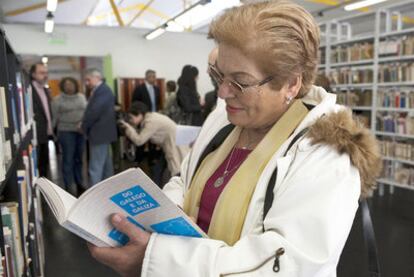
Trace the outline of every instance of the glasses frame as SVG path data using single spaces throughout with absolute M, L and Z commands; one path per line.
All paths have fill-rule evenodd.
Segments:
M 217 84 L 219 86 L 220 86 L 225 83 L 225 80 L 229 86 L 236 89 L 243 94 L 247 94 L 249 89 L 256 89 L 260 87 L 273 80 L 275 78 L 272 76 L 270 76 L 261 81 L 256 84 L 248 85 L 249 86 L 244 86 L 240 84 L 236 81 L 224 76 L 218 69 L 216 65 L 210 64 L 209 65 L 209 71 L 211 76 Z

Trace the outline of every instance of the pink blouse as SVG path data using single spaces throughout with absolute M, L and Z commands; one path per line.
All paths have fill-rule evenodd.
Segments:
M 251 152 L 249 149 L 235 148 L 227 157 L 223 162 L 208 180 L 204 188 L 203 192 L 201 196 L 199 212 L 198 216 L 197 223 L 202 230 L 207 233 L 209 228 L 210 223 L 216 203 L 221 193 L 231 178 L 243 162 Z M 222 176 L 223 176 L 226 169 L 227 168 L 228 174 L 224 178 L 223 183 L 219 186 L 215 188 L 215 182 Z

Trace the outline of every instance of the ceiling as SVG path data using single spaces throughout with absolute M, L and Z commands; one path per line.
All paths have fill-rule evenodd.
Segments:
M 56 24 L 95 26 L 118 26 L 148 29 L 153 29 L 161 25 L 187 8 L 199 0 L 60 0 L 54 16 Z M 46 8 L 46 0 L 0 0 L 0 20 L 5 23 L 32 23 L 43 24 L 47 13 Z M 205 5 L 205 9 L 179 22 L 177 26 L 171 26 L 170 31 L 177 31 L 188 30 L 200 32 L 206 32 L 209 21 L 217 14 L 224 9 L 236 5 L 240 5 L 239 0 L 212 0 L 209 4 Z M 349 0 L 296 0 L 295 2 L 305 7 L 308 11 L 312 12 L 318 21 L 322 21 L 357 13 L 363 13 L 379 7 L 385 4 L 378 4 L 367 9 L 351 12 L 346 12 L 341 6 L 344 1 L 349 2 Z M 403 2 L 398 0 L 388 0 L 386 4 Z M 240 2 L 253 2 L 258 0 L 242 0 Z M 111 3 L 112 1 L 116 8 L 114 9 Z M 412 23 L 414 27 L 414 19 Z

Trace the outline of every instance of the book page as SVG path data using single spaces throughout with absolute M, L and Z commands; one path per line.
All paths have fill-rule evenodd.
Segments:
M 77 200 L 74 196 L 67 192 L 57 185 L 48 180 L 44 178 L 39 178 L 36 182 L 45 198 L 51 208 L 57 219 L 60 224 L 62 224 L 71 208 Z
M 173 203 L 159 188 L 156 184 L 139 169 L 129 169 L 96 185 L 80 197 L 69 213 L 68 221 L 82 228 L 87 232 L 92 234 L 111 246 L 123 245 L 128 242 L 128 237 L 114 229 L 110 222 L 110 216 L 114 213 L 120 213 L 126 216 L 131 223 L 149 232 L 156 232 L 166 234 L 196 237 L 206 237 L 202 230 L 186 216 L 184 212 Z

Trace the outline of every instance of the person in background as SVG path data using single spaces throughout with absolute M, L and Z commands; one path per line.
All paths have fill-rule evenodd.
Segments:
M 43 63 L 36 63 L 31 66 L 30 70 L 31 86 L 32 90 L 33 106 L 34 118 L 36 126 L 38 157 L 38 168 L 40 177 L 48 177 L 49 161 L 49 150 L 48 145 L 49 139 L 53 138 L 54 135 L 52 126 L 51 101 L 50 93 L 46 87 L 48 78 L 48 69 Z
M 88 170 L 91 186 L 113 175 L 113 165 L 110 150 L 110 144 L 117 140 L 116 120 L 114 107 L 115 103 L 115 98 L 109 86 L 102 81 L 102 73 L 96 69 L 88 69 L 85 75 L 85 85 L 92 92 L 88 102 L 81 125 L 81 128 L 89 143 L 89 163 Z
M 208 64 L 209 66 L 207 72 L 210 76 L 211 82 L 214 87 L 215 88 L 211 91 L 206 93 L 204 97 L 203 115 L 205 120 L 207 117 L 216 106 L 217 100 L 218 85 L 214 79 L 211 75 L 210 68 L 210 66 L 216 64 L 216 62 L 218 55 L 218 49 L 216 46 L 210 53 L 208 57 Z
M 131 103 L 138 101 L 143 103 L 147 106 L 149 111 L 154 112 L 160 111 L 162 108 L 161 103 L 160 90 L 158 86 L 156 86 L 156 71 L 149 69 L 145 73 L 145 79 L 144 83 L 136 87 L 134 91 Z M 162 152 L 159 147 L 151 143 L 147 144 L 137 148 L 137 157 L 141 160 L 147 160 L 150 168 L 150 174 L 152 179 L 159 185 L 162 181 L 162 173 L 165 169 L 166 162 Z
M 164 153 L 170 175 L 174 176 L 179 173 L 182 160 L 188 151 L 185 147 L 178 147 L 176 144 L 176 129 L 177 127 L 174 121 L 162 114 L 155 112 L 150 112 L 145 104 L 141 102 L 133 102 L 128 110 L 129 122 L 121 121 L 119 123 L 124 127 L 126 136 L 136 145 L 140 146 L 149 141 L 161 147 Z
M 156 86 L 156 72 L 150 69 L 145 72 L 145 79 L 144 83 L 136 87 L 134 91 L 131 103 L 138 101 L 142 102 L 148 106 L 149 111 L 155 112 L 162 109 L 161 104 L 160 94 L 160 90 L 158 86 Z
M 53 126 L 56 127 L 58 140 L 62 150 L 62 167 L 64 184 L 67 191 L 75 190 L 74 195 L 79 194 L 83 191 L 82 165 L 82 161 L 84 145 L 84 138 L 79 127 L 83 117 L 87 104 L 85 96 L 79 92 L 79 86 L 77 80 L 71 77 L 67 77 L 62 79 L 59 85 L 61 92 L 52 102 Z
M 128 235 L 130 241 L 123 247 L 89 247 L 94 257 L 111 267 L 124 277 L 136 276 L 155 277 L 165 276 L 196 277 L 208 276 L 255 277 L 335 277 L 340 256 L 353 224 L 360 196 L 366 196 L 374 189 L 382 161 L 374 135 L 352 118 L 352 111 L 335 103 L 336 97 L 320 87 L 313 86 L 317 68 L 320 34 L 317 22 L 303 7 L 288 1 L 260 1 L 228 9 L 210 24 L 209 35 L 219 46 L 219 55 L 216 64 L 209 67 L 219 86 L 218 94 L 224 101 L 207 118 L 189 156 L 183 162 L 180 176 L 174 177 L 163 188 L 164 193 L 189 216 L 208 234 L 206 238 L 181 237 L 144 231 L 119 213 L 112 216 L 112 223 L 118 231 Z
M 179 123 L 181 114 L 182 114 L 180 107 L 178 106 L 177 99 L 176 94 L 177 96 L 176 89 L 176 83 L 177 82 L 169 80 L 166 85 L 168 97 L 167 98 L 165 107 L 163 111 L 163 113 L 173 120 L 174 122 Z
M 166 84 L 167 99 L 166 99 L 164 108 L 164 112 L 168 115 L 168 111 L 174 103 L 175 101 L 176 103 L 176 82 L 171 80 L 168 80 Z
M 183 115 L 180 124 L 187 125 L 198 126 L 202 126 L 203 120 L 202 111 L 200 103 L 200 97 L 197 91 L 196 82 L 197 81 L 199 72 L 197 68 L 191 65 L 185 65 L 182 70 L 181 76 L 179 78 L 177 82 L 179 87 L 177 94 L 177 102 L 182 111 Z

